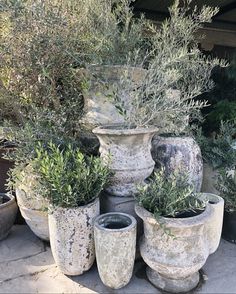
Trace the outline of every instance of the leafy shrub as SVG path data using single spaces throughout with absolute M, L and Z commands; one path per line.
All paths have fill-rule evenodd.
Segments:
M 228 169 L 220 169 L 218 179 L 216 187 L 217 189 L 221 194 L 225 201 L 225 209 L 228 211 L 235 211 L 236 209 L 236 184 L 235 171 L 233 174 L 232 172 L 230 173 Z
M 176 217 L 180 214 L 186 212 L 200 210 L 204 209 L 204 203 L 199 200 L 194 196 L 193 189 L 189 184 L 186 177 L 182 175 L 176 175 L 174 174 L 167 178 L 165 174 L 163 169 L 158 172 L 156 172 L 148 185 L 143 187 L 139 187 L 136 199 L 139 205 L 143 207 L 150 212 L 153 213 L 155 218 L 159 220 L 160 216 L 167 217 Z
M 210 164 L 214 169 L 225 168 L 233 168 L 236 164 L 236 151 L 233 147 L 235 141 L 236 131 L 236 126 L 235 122 L 223 122 L 222 120 L 220 127 L 219 133 L 211 137 L 207 137 L 203 135 L 201 127 L 197 130 L 195 138 L 200 146 L 202 154 L 204 161 Z
M 101 191 L 108 180 L 109 172 L 108 168 L 104 166 L 100 158 L 84 156 L 78 149 L 74 149 L 71 145 L 62 149 L 50 142 L 48 151 L 40 144 L 36 150 L 37 155 L 33 162 L 34 169 L 38 171 L 40 178 L 40 182 L 42 189 L 42 195 L 48 199 L 53 206 L 56 206 L 68 208 L 75 207 L 88 204 L 89 203 L 99 196 Z

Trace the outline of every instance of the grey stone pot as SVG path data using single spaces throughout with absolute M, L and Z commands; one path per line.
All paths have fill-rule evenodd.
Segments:
M 223 209 L 223 200 L 220 196 L 205 194 L 200 196 L 211 201 L 203 212 L 197 216 L 185 218 L 165 218 L 161 217 L 161 221 L 167 229 L 170 229 L 175 238 L 164 233 L 159 223 L 150 212 L 139 206 L 135 207 L 136 213 L 144 220 L 144 234 L 140 242 L 140 249 L 141 255 L 147 264 L 147 275 L 149 280 L 157 287 L 168 292 L 177 293 L 187 292 L 196 287 L 199 281 L 199 271 L 206 261 L 209 255 L 215 251 L 218 247 L 222 229 Z
M 132 276 L 135 257 L 136 239 L 136 222 L 135 218 L 127 214 L 114 212 L 101 215 L 96 218 L 94 225 L 95 246 L 97 263 L 99 275 L 103 283 L 110 288 L 117 289 L 121 288 L 128 284 Z
M 100 142 L 100 149 L 99 149 L 101 156 L 105 163 L 109 162 L 109 167 L 113 173 L 109 187 L 105 189 L 109 194 L 117 196 L 132 196 L 136 191 L 136 186 L 139 184 L 144 184 L 144 180 L 149 176 L 150 176 L 154 168 L 155 163 L 152 158 L 150 150 L 151 150 L 151 142 L 153 135 L 159 130 L 156 128 L 138 128 L 128 129 L 121 125 L 111 125 L 109 126 L 101 126 L 94 129 L 93 132 L 98 138 Z
M 99 215 L 100 211 L 99 199 L 96 200 L 87 205 L 74 208 L 55 208 L 49 215 L 49 221 L 50 241 L 52 253 L 56 263 L 61 272 L 67 275 L 73 276 L 76 275 L 80 275 L 89 270 L 93 264 L 95 259 L 94 237 L 93 230 L 94 218 Z
M 196 192 L 200 192 L 202 183 L 203 173 L 203 162 L 200 149 L 198 145 L 194 139 L 190 137 L 168 137 L 154 136 L 152 144 L 152 155 L 157 167 L 164 166 L 167 176 L 175 172 L 180 171 L 187 174 L 189 178 L 189 183 L 193 185 Z
M 8 195 L 3 193 L 0 194 L 1 199 L 3 199 L 3 203 L 0 203 L 0 240 L 2 240 L 7 237 L 14 223 L 16 217 L 17 211 L 17 205 L 15 199 L 16 198 L 12 195 Z

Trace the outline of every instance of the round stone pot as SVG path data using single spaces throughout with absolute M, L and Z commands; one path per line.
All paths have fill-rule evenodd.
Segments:
M 73 276 L 76 275 L 80 275 L 89 270 L 93 264 L 95 259 L 94 237 L 93 230 L 94 218 L 98 216 L 100 212 L 99 199 L 96 200 L 86 205 L 75 208 L 55 208 L 49 215 L 49 221 L 50 241 L 52 253 L 56 263 L 61 272 L 67 275 Z
M 144 234 L 140 242 L 140 249 L 141 255 L 147 264 L 147 275 L 152 284 L 161 289 L 169 292 L 176 293 L 188 292 L 196 287 L 199 281 L 199 271 L 206 261 L 209 255 L 216 250 L 216 246 L 219 241 L 221 233 L 221 228 L 218 222 L 215 227 L 214 223 L 221 215 L 217 212 L 222 206 L 221 200 L 213 204 L 208 203 L 205 210 L 200 214 L 192 217 L 182 218 L 167 218 L 161 217 L 159 223 L 154 217 L 152 213 L 139 206 L 135 207 L 137 214 L 144 220 Z M 163 232 L 163 226 L 171 231 L 174 237 L 172 237 Z M 161 221 L 162 226 L 159 225 Z
M 110 288 L 117 289 L 121 288 L 128 284 L 132 276 L 135 258 L 136 238 L 136 222 L 135 218 L 127 214 L 114 212 L 101 215 L 96 218 L 94 226 L 95 246 L 97 263 L 99 275 L 103 283 Z
M 0 195 L 0 240 L 2 240 L 7 237 L 14 223 L 16 217 L 17 211 L 17 205 L 15 199 L 16 198 L 12 195 L 9 195 L 2 193 Z
M 224 213 L 223 227 L 222 236 L 224 239 L 232 243 L 236 243 L 236 211 L 230 211 L 230 212 L 225 210 Z
M 168 137 L 154 136 L 152 143 L 152 155 L 157 167 L 164 166 L 167 176 L 171 174 L 176 172 L 180 172 L 188 175 L 189 183 L 193 185 L 196 192 L 200 192 L 202 183 L 203 173 L 203 163 L 200 149 L 198 145 L 193 138 L 189 137 Z
M 36 196 L 32 191 L 29 191 L 29 187 L 24 190 L 24 185 L 19 185 L 21 186 L 16 189 L 16 196 L 19 208 L 22 216 L 25 220 L 27 224 L 36 236 L 37 236 L 43 240 L 48 241 L 49 241 L 48 213 L 47 211 L 49 203 L 41 196 L 39 195 Z
M 108 163 L 110 168 L 113 173 L 109 186 L 105 189 L 109 194 L 117 196 L 131 196 L 137 191 L 136 186 L 139 184 L 144 184 L 144 180 L 149 176 L 150 176 L 154 168 L 155 163 L 152 158 L 150 150 L 151 150 L 151 142 L 153 135 L 159 130 L 156 128 L 136 128 L 128 129 L 121 125 L 111 125 L 109 126 L 101 126 L 94 129 L 93 132 L 98 138 L 100 143 L 100 154 L 105 163 Z

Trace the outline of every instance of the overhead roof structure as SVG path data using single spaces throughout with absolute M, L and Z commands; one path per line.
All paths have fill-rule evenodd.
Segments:
M 191 5 L 196 5 L 201 8 L 204 5 L 215 6 L 219 7 L 219 13 L 213 18 L 213 22 L 204 26 L 203 32 L 206 36 L 204 43 L 202 43 L 203 48 L 207 50 L 211 50 L 215 44 L 216 45 L 231 47 L 236 47 L 236 1 L 230 0 L 193 0 Z M 159 23 L 169 16 L 168 8 L 173 2 L 173 0 L 136 0 L 133 4 L 135 13 L 145 13 L 146 16 L 151 19 L 158 24 Z

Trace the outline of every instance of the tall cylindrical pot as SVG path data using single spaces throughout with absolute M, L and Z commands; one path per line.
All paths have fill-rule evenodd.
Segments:
M 16 198 L 12 195 L 9 195 L 2 193 L 0 194 L 0 198 L 2 201 L 0 204 L 0 240 L 1 240 L 7 237 L 14 223 L 16 217 L 17 211 L 17 205 L 15 199 Z
M 203 173 L 203 162 L 200 149 L 198 145 L 194 139 L 190 137 L 170 137 L 154 136 L 152 144 L 152 155 L 156 163 L 156 167 L 164 166 L 165 170 L 167 176 L 174 173 L 179 172 L 183 173 L 187 175 L 189 180 L 189 183 L 192 184 L 196 192 L 200 192 L 202 183 Z
M 95 246 L 97 263 L 99 275 L 103 283 L 110 288 L 117 289 L 121 288 L 128 284 L 132 276 L 135 258 L 136 238 L 136 221 L 134 217 L 127 214 L 114 212 L 101 215 L 96 218 L 94 226 Z
M 148 279 L 159 288 L 168 292 L 177 293 L 187 292 L 196 287 L 199 281 L 199 270 L 205 263 L 210 253 L 210 249 L 211 245 L 207 233 L 209 229 L 208 225 L 213 216 L 213 210 L 211 206 L 207 205 L 205 210 L 200 214 L 192 217 L 184 218 L 163 218 L 162 216 L 158 222 L 152 214 L 140 206 L 136 206 L 136 213 L 144 220 L 144 234 L 140 243 L 140 249 L 142 257 L 148 266 L 147 273 Z M 174 237 L 164 232 L 164 229 L 169 230 Z
M 53 209 L 49 216 L 49 221 L 50 241 L 52 253 L 56 263 L 62 273 L 72 276 L 76 275 L 80 275 L 89 270 L 93 264 L 95 259 L 94 237 L 93 230 L 94 218 L 98 216 L 100 212 L 99 199 L 96 200 L 87 205 L 75 208 L 60 208 L 60 207 Z
M 151 150 L 151 142 L 153 135 L 159 130 L 156 128 L 125 128 L 121 125 L 111 125 L 109 126 L 102 126 L 94 129 L 93 132 L 98 138 L 100 143 L 100 154 L 105 163 L 109 163 L 109 167 L 113 173 L 109 186 L 105 189 L 109 194 L 117 196 L 132 196 L 136 193 L 138 184 L 144 184 L 144 180 L 149 176 L 150 176 L 154 168 L 155 163 L 152 158 L 150 150 Z

